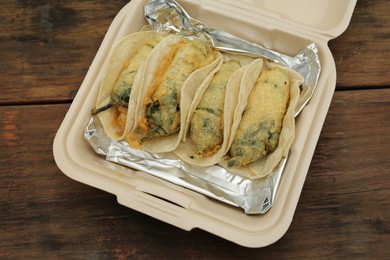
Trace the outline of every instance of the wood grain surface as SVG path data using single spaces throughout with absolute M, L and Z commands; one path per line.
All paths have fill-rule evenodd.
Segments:
M 1 74 L 0 95 L 0 259 L 237 259 L 241 258 L 288 259 L 387 259 L 390 251 L 390 155 L 390 87 L 390 48 L 390 6 L 387 0 L 359 0 L 347 31 L 329 44 L 334 56 L 338 72 L 337 86 L 306 180 L 292 223 L 286 234 L 276 243 L 264 248 L 252 249 L 242 247 L 198 229 L 188 232 L 169 225 L 118 204 L 115 196 L 70 179 L 59 170 L 54 161 L 52 149 L 54 137 L 114 16 L 128 1 L 106 1 L 6 0 L 0 2 L 0 70 Z
M 389 16 L 390 10 L 390 3 L 386 0 L 373 1 L 367 0 L 358 0 L 349 26 L 343 34 L 334 40 L 331 40 L 329 45 L 334 57 L 337 69 L 337 90 L 348 89 L 354 89 L 390 86 L 390 79 L 389 75 L 390 67 L 389 51 L 390 41 Z
M 124 0 L 106 1 L 26 1 L 6 0 L 0 2 L 0 56 L 2 60 L 0 67 L 2 78 L 0 85 L 0 104 L 69 102 L 74 98 L 109 26 L 117 12 L 128 2 Z M 390 77 L 386 76 L 390 70 L 390 62 L 388 53 L 390 44 L 390 37 L 388 17 L 390 6 L 387 0 L 370 1 L 366 0 L 359 0 L 349 27 L 345 33 L 330 42 L 330 47 L 334 55 L 338 72 L 337 83 L 337 89 L 350 88 L 367 88 L 390 85 Z
M 0 67 L 3 79 L 0 86 L 0 104 L 35 103 L 69 102 L 73 99 L 99 47 L 108 28 L 116 14 L 128 1 L 46 1 L 35 1 L 31 0 L 19 1 L 4 0 L 0 2 L 0 56 L 2 60 Z

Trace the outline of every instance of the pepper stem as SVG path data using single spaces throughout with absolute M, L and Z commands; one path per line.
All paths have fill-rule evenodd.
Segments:
M 92 109 L 92 115 L 97 115 L 97 114 L 106 110 L 112 107 L 113 105 L 114 104 L 110 102 L 110 103 L 99 108 Z

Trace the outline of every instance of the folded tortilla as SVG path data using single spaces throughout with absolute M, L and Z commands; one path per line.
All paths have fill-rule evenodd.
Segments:
M 222 63 L 222 57 L 220 53 L 214 50 L 206 43 L 196 38 L 192 40 L 175 35 L 171 35 L 165 39 L 156 47 L 147 63 L 145 67 L 145 74 L 142 81 L 142 86 L 138 98 L 135 121 L 136 123 L 130 133 L 127 135 L 126 140 L 132 148 L 145 150 L 149 152 L 159 153 L 173 151 L 178 145 L 184 133 L 188 110 L 195 94 L 204 81 L 208 79 Z
M 273 63 L 266 62 L 263 67 L 259 61 L 255 61 L 250 66 L 258 72 L 253 75 L 260 74 L 256 78 L 256 83 L 243 84 L 241 89 L 242 99 L 235 112 L 236 116 L 231 129 L 229 154 L 219 163 L 231 172 L 252 179 L 262 178 L 270 173 L 279 163 L 283 157 L 286 157 L 294 139 L 295 131 L 295 109 L 299 96 L 299 87 L 303 82 L 303 77 L 295 71 Z
M 241 80 L 244 74 L 246 67 L 253 59 L 245 56 L 232 55 L 224 54 L 224 61 L 222 65 L 209 81 L 205 82 L 198 92 L 193 101 L 189 110 L 189 114 L 186 124 L 186 130 L 184 134 L 183 141 L 174 152 L 179 158 L 188 163 L 200 166 L 209 166 L 218 163 L 227 151 L 228 139 L 233 119 L 233 112 L 238 100 L 239 91 Z
M 123 38 L 113 51 L 102 81 L 95 108 L 92 113 L 97 115 L 102 123 L 104 130 L 112 139 L 117 140 L 122 139 L 126 136 L 133 126 L 134 120 L 136 99 L 141 81 L 142 68 L 152 50 L 166 35 L 165 34 L 149 31 L 134 33 Z

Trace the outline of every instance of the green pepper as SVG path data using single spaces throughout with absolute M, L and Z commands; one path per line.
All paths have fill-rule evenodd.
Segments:
M 129 102 L 130 97 L 132 88 L 135 78 L 137 72 L 141 64 L 145 61 L 147 57 L 155 46 L 157 45 L 158 41 L 157 39 L 151 39 L 143 45 L 129 61 L 122 71 L 118 80 L 112 90 L 110 102 L 102 107 L 92 110 L 92 115 L 95 115 L 108 109 L 114 106 L 122 106 L 127 107 Z

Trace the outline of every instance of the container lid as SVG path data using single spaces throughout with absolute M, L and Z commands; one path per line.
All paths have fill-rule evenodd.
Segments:
M 309 30 L 326 36 L 330 39 L 335 38 L 343 33 L 348 26 L 357 0 L 237 0 L 233 1 L 229 0 L 214 0 L 214 1 L 261 14 L 276 18 L 284 22 L 298 26 L 306 30 Z

